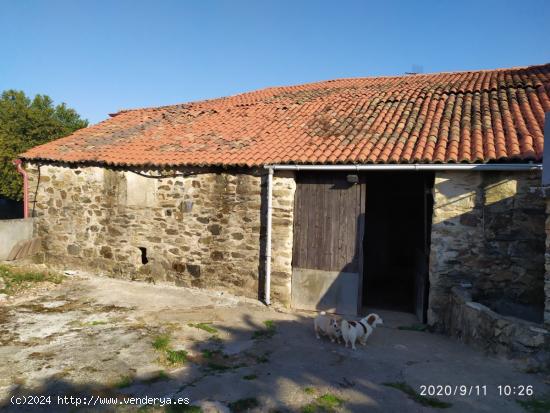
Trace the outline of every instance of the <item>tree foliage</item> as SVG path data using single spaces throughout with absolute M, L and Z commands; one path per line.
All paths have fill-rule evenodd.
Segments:
M 52 99 L 45 95 L 36 95 L 32 100 L 27 97 L 23 91 L 5 90 L 0 97 L 0 196 L 18 200 L 22 198 L 22 180 L 12 162 L 18 155 L 32 147 L 66 136 L 79 129 L 87 126 L 88 122 L 80 117 L 76 111 L 67 107 L 64 103 L 54 106 Z

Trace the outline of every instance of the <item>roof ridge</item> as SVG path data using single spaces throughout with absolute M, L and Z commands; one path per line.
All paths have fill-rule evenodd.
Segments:
M 378 76 L 369 76 L 347 77 L 315 81 L 298 84 L 273 86 L 269 86 L 245 92 L 224 96 L 199 100 L 159 106 L 152 106 L 126 109 L 122 109 L 114 113 L 109 114 L 110 117 L 114 117 L 123 113 L 138 111 L 153 111 L 165 109 L 203 104 L 215 101 L 220 101 L 248 95 L 260 94 L 267 91 L 301 88 L 305 86 L 319 85 L 336 82 L 349 81 L 356 81 L 366 79 L 399 79 L 425 77 L 433 77 L 441 75 L 451 75 L 480 73 L 511 72 L 545 67 L 550 66 L 550 62 L 544 64 L 521 66 L 517 66 L 506 68 L 484 69 L 441 72 Z M 494 90 L 492 88 L 486 90 Z

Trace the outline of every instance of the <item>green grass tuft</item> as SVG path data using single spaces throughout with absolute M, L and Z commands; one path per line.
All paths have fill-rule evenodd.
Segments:
M 144 384 L 145 383 L 149 384 L 161 381 L 169 380 L 170 376 L 163 370 L 160 370 L 154 374 L 150 377 L 146 379 L 142 380 Z
M 453 405 L 450 403 L 444 402 L 432 397 L 423 396 L 414 390 L 411 386 L 404 382 L 390 382 L 386 383 L 381 383 L 385 386 L 394 388 L 403 392 L 409 396 L 413 400 L 421 405 L 436 408 L 449 408 Z
M 187 351 L 183 350 L 174 350 L 169 347 L 170 341 L 170 336 L 167 334 L 163 334 L 154 338 L 152 345 L 155 349 L 163 354 L 165 361 L 173 365 L 181 365 L 186 363 L 188 359 L 188 355 Z
M 189 323 L 188 326 L 203 330 L 204 331 L 205 331 L 212 334 L 216 334 L 218 331 L 216 328 L 211 325 L 211 323 L 200 323 L 192 324 L 194 323 Z
M 155 349 L 160 351 L 162 350 L 166 350 L 168 347 L 170 341 L 170 337 L 166 334 L 163 334 L 158 336 L 153 340 L 152 345 Z
M 181 404 L 183 405 L 177 405 L 173 405 L 165 406 L 164 411 L 166 413 L 202 413 L 202 409 L 201 408 L 197 406 L 187 405 Z
M 276 326 L 273 320 L 267 320 L 263 323 L 265 324 L 266 328 L 262 330 L 255 331 L 252 336 L 252 339 L 264 339 L 271 338 L 275 335 L 276 331 Z
M 259 406 L 260 405 L 257 399 L 255 398 L 244 398 L 246 399 L 241 399 L 233 402 L 228 405 L 232 413 L 239 413 L 246 412 L 249 410 Z
M 119 379 L 115 384 L 114 387 L 119 388 L 123 388 L 128 387 L 132 384 L 134 380 L 133 377 L 128 375 L 129 376 L 124 376 Z
M 223 364 L 214 362 L 210 362 L 205 366 L 209 369 L 207 370 L 213 371 L 222 372 L 233 369 L 233 368 L 234 367 Z
M 266 352 L 265 354 L 259 355 L 254 356 L 257 363 L 262 363 L 260 364 L 267 363 L 268 363 L 270 359 L 269 358 L 270 352 Z
M 338 408 L 344 404 L 344 400 L 334 395 L 328 393 L 318 397 L 310 403 L 303 407 L 301 411 L 303 413 L 329 413 L 336 412 Z
M 222 351 L 220 350 L 215 350 L 204 349 L 201 353 L 203 358 L 208 360 L 218 356 L 226 357 L 222 354 Z
M 188 354 L 187 351 L 183 350 L 175 350 L 167 349 L 166 352 L 166 357 L 168 361 L 172 364 L 178 364 L 180 365 L 185 364 L 188 358 Z
M 252 375 L 247 375 L 243 376 L 243 379 L 246 380 L 254 380 L 258 378 L 258 376 L 254 374 L 250 374 Z
M 528 399 L 524 400 L 516 399 L 516 402 L 521 406 L 528 412 L 533 413 L 546 413 L 550 412 L 550 395 L 547 395 L 541 398 L 536 398 Z
M 312 387 L 306 387 L 304 390 L 305 393 L 311 395 L 315 394 L 316 392 L 316 390 Z
M 61 283 L 65 277 L 61 275 L 47 272 L 42 272 L 27 270 L 20 268 L 16 268 L 5 265 L 0 265 L 0 277 L 5 281 L 5 288 L 0 289 L 0 293 L 4 293 L 8 295 L 12 295 L 18 292 L 26 289 L 32 286 L 33 284 L 43 282 L 51 282 L 57 284 Z
M 95 321 L 88 322 L 84 322 L 77 324 L 80 325 L 82 327 L 95 326 L 100 325 L 104 325 L 109 323 L 107 321 L 99 320 L 93 320 Z
M 93 326 L 100 325 L 104 325 L 109 323 L 106 321 L 100 320 L 96 320 L 89 323 L 89 325 Z

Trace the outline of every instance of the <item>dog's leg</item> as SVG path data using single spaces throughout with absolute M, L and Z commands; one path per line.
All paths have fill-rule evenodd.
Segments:
M 355 331 L 354 330 L 350 337 L 351 345 L 351 347 L 354 351 L 355 349 L 355 342 L 357 339 L 357 332 Z

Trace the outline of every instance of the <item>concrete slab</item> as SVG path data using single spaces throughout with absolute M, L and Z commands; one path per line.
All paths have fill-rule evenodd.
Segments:
M 355 273 L 335 271 L 326 271 L 313 269 L 293 268 L 292 279 L 292 308 L 302 310 L 322 310 L 335 313 L 353 315 L 357 314 L 358 304 L 359 274 Z
M 486 394 L 438 396 L 439 400 L 452 404 L 447 412 L 520 412 L 519 397 L 499 397 L 497 385 L 532 385 L 535 399 L 550 393 L 546 375 L 523 373 L 521 365 L 489 357 L 447 337 L 430 333 L 399 329 L 417 323 L 415 315 L 375 310 L 384 318 L 384 325 L 376 329 L 365 347 L 360 346 L 354 351 L 315 337 L 312 324 L 313 314 L 266 307 L 253 301 L 218 293 L 161 285 L 154 285 L 79 274 L 67 278 L 65 282 L 53 288 L 11 298 L 0 306 L 0 319 L 4 328 L 0 329 L 0 411 L 26 411 L 9 403 L 10 396 L 26 394 L 62 394 L 150 397 L 188 397 L 192 404 L 200 404 L 207 411 L 226 411 L 231 402 L 251 402 L 250 412 L 297 412 L 327 393 L 343 401 L 337 412 L 432 412 L 433 408 L 418 403 L 406 394 L 385 384 L 406 383 L 419 393 L 422 385 L 486 386 Z M 152 344 L 156 337 L 165 334 L 169 337 L 169 349 L 186 349 L 188 360 L 184 365 L 169 365 L 163 352 L 155 349 Z M 42 411 L 70 412 L 76 406 L 46 406 Z M 132 406 L 119 411 L 135 412 L 140 406 Z M 98 411 L 80 407 L 79 412 Z M 148 411 L 165 411 L 159 407 Z

